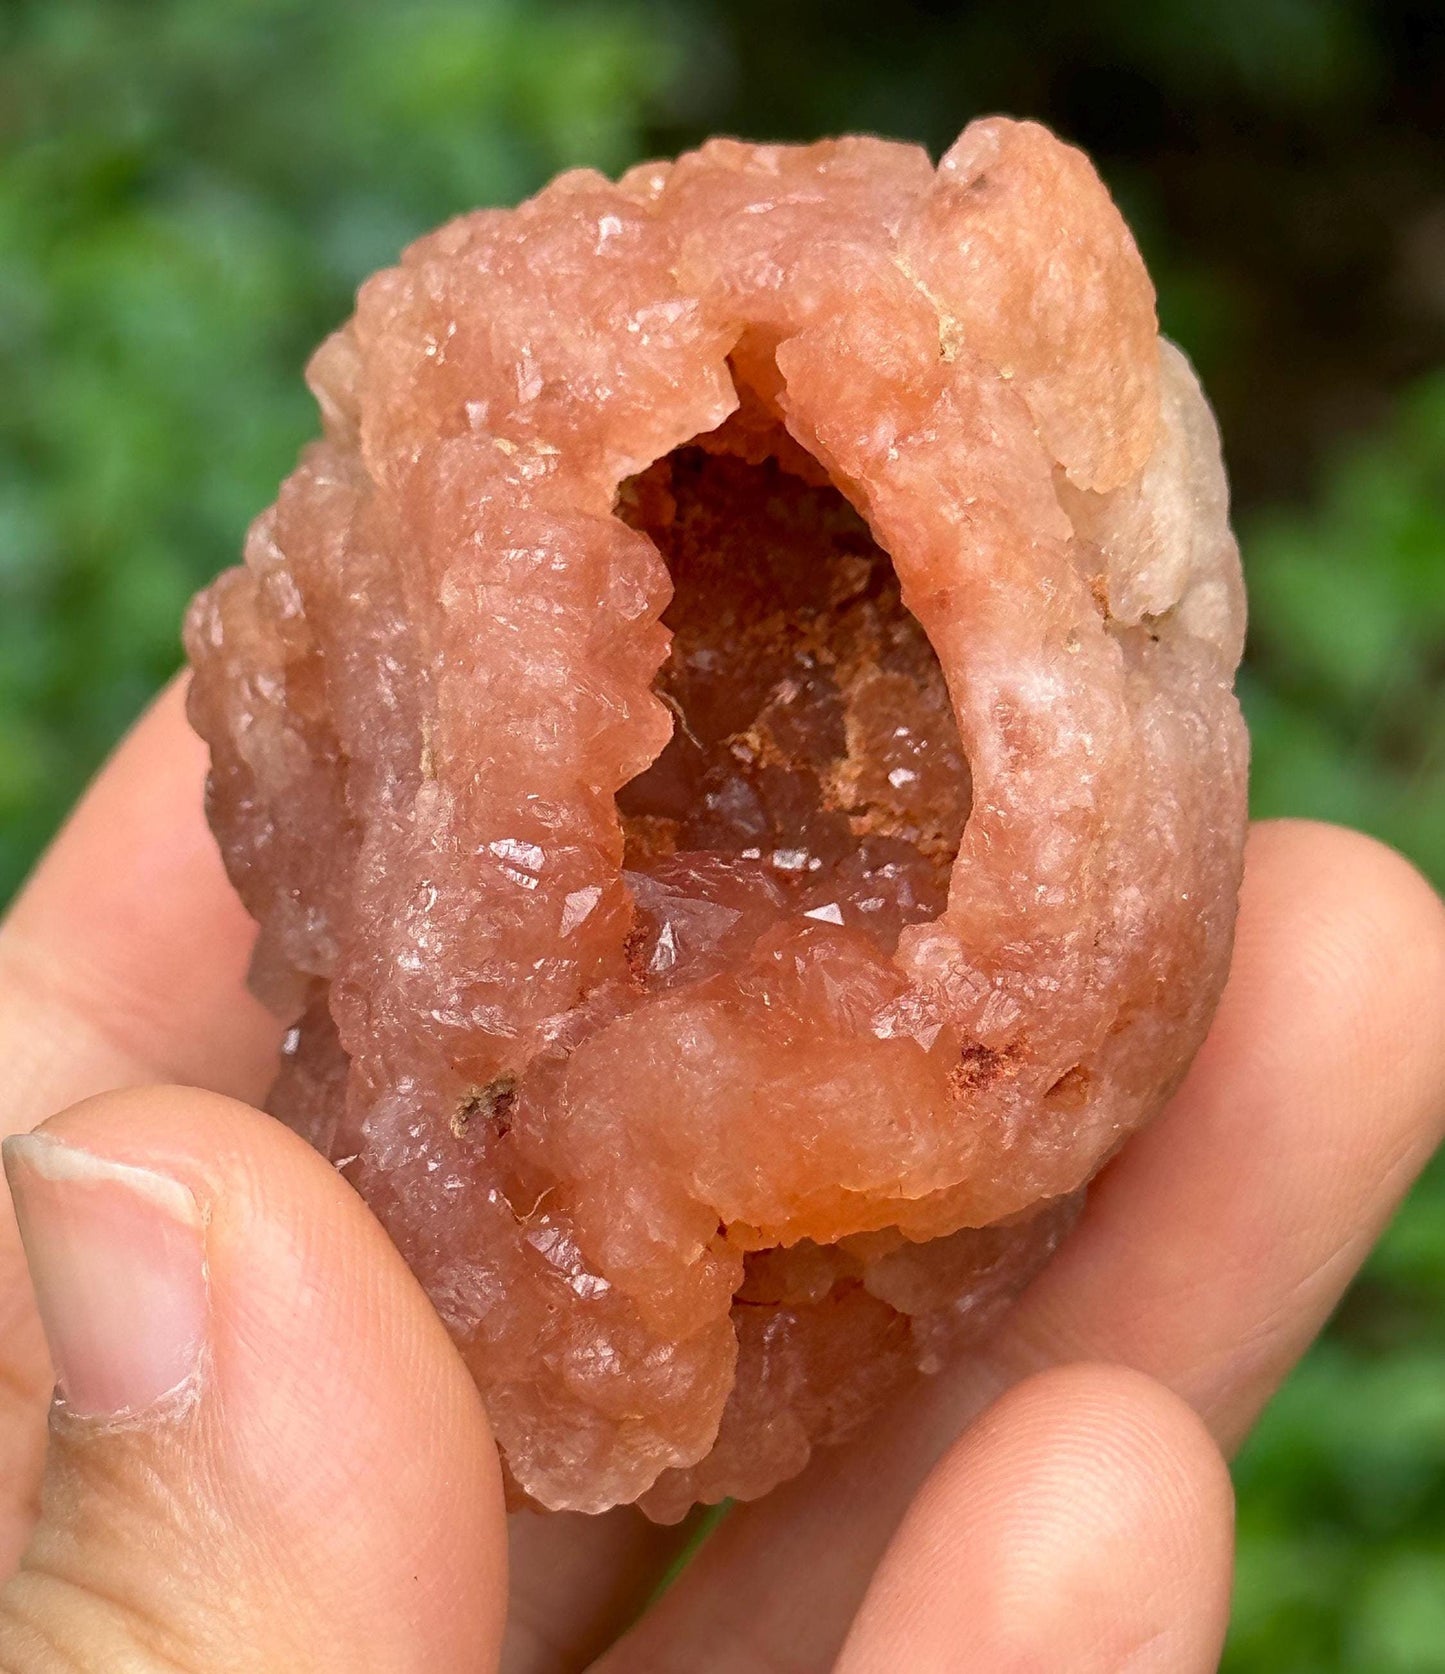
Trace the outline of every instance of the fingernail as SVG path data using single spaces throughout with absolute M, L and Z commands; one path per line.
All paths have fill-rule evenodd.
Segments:
M 114 1162 L 40 1132 L 5 1140 L 4 1161 L 31 1276 L 64 1403 L 78 1417 L 114 1419 L 142 1413 L 195 1386 L 207 1333 L 207 1288 L 203 1217 L 195 1196 L 182 1183 L 152 1170 Z

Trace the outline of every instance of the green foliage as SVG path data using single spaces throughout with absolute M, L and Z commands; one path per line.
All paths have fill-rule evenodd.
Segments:
M 1357 88 L 1374 70 L 1371 38 L 1363 26 L 1359 7 L 1346 0 L 1175 0 L 1171 6 L 1143 6 L 1117 2 L 1101 9 L 1114 20 L 1119 43 L 1135 60 L 1153 69 L 1164 85 L 1196 90 L 1212 86 L 1248 91 L 1276 102 L 1309 106 Z
M 1308 814 L 1361 826 L 1397 844 L 1439 881 L 1445 880 L 1445 375 L 1435 375 L 1410 392 L 1385 430 L 1339 454 L 1323 472 L 1316 504 L 1303 513 L 1277 511 L 1248 519 L 1243 531 L 1254 626 L 1243 690 L 1254 739 L 1253 794 L 1257 813 Z
M 177 622 L 188 594 L 238 553 L 242 534 L 316 424 L 299 372 L 312 344 L 347 311 L 353 286 L 422 228 L 475 203 L 514 201 L 564 165 L 618 166 L 716 127 L 789 136 L 868 126 L 943 143 L 980 107 L 1037 112 L 1093 145 L 1146 245 L 1166 326 L 1190 350 L 1219 400 L 1245 506 L 1240 519 L 1254 618 L 1242 688 L 1255 739 L 1255 810 L 1339 819 L 1382 834 L 1445 882 L 1445 376 L 1418 347 L 1401 362 L 1420 374 L 1373 433 L 1310 453 L 1313 489 L 1302 494 L 1301 440 L 1368 377 L 1371 347 L 1353 302 L 1374 251 L 1408 243 L 1373 220 L 1378 180 L 1401 199 L 1411 168 L 1438 194 L 1438 174 L 1408 131 L 1392 138 L 1377 116 L 1420 58 L 1428 0 L 1040 1 L 1023 27 L 1010 0 L 950 9 L 927 0 L 693 0 L 583 4 L 539 0 L 11 0 L 0 8 L 0 894 L 3 901 L 117 733 L 177 662 Z M 1331 1333 L 1283 1392 L 1240 1462 L 1241 1538 L 1232 1674 L 1445 1671 L 1445 1167 L 1414 1194 Z M 1398 291 L 1365 287 L 1367 326 Z
M 0 898 L 2 902 L 120 728 L 178 662 L 178 618 L 188 594 L 236 556 L 246 521 L 267 502 L 316 420 L 299 374 L 309 348 L 348 311 L 354 285 L 418 232 L 474 202 L 517 200 L 560 168 L 588 161 L 613 170 L 633 160 L 673 75 L 678 49 L 656 16 L 625 4 L 592 9 L 506 0 L 430 0 L 425 4 L 312 5 L 293 0 L 150 0 L 143 17 L 115 0 L 46 0 L 0 13 L 0 391 Z
M 1316 1346 L 1276 1399 L 1238 1462 L 1239 1558 L 1233 1626 L 1225 1674 L 1445 1674 L 1445 1293 L 1445 1167 L 1437 1163 L 1413 1195 L 1344 1306 L 1329 1337 Z
M 1227 1674 L 1445 1674 L 1445 1160 L 1440 1160 L 1415 1190 L 1343 1307 L 1329 1337 L 1316 1346 L 1270 1408 L 1238 1463 L 1239 1519 L 1238 1579 Z M 1253 738 L 1252 798 L 1256 814 L 1305 815 L 1351 823 L 1397 844 L 1439 883 L 1445 880 L 1445 373 L 1412 388 L 1383 430 L 1334 451 L 1308 509 L 1259 513 L 1244 520 L 1242 532 L 1254 625 L 1242 689 Z

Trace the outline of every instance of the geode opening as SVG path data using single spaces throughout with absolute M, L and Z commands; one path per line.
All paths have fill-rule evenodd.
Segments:
M 593 1511 L 627 1500 L 670 1519 L 696 1500 L 761 1494 L 982 1331 L 1056 1245 L 1093 1170 L 1168 1097 L 1202 1038 L 1226 972 L 1243 840 L 1245 741 L 1231 686 L 1244 630 L 1239 569 L 1213 421 L 1185 358 L 1157 337 L 1150 285 L 1126 229 L 1086 161 L 1032 123 L 974 124 L 935 169 L 918 149 L 858 138 L 793 149 L 722 142 L 612 182 L 578 171 L 516 210 L 460 217 L 373 279 L 309 368 L 326 429 L 249 536 L 245 562 L 197 599 L 187 626 L 193 720 L 213 752 L 209 811 L 234 882 L 261 927 L 253 979 L 295 1021 L 269 1106 L 330 1157 L 371 1204 L 430 1293 L 479 1384 L 517 1501 Z
M 890 954 L 904 926 L 940 915 L 969 807 L 970 781 L 941 666 L 922 626 L 904 604 L 894 564 L 828 474 L 743 385 L 738 414 L 623 483 L 617 515 L 654 542 L 667 564 L 674 592 L 661 620 L 673 637 L 653 688 L 675 719 L 672 735 L 657 760 L 621 789 L 626 876 L 639 911 L 631 953 L 643 978 L 656 987 L 694 978 L 777 919 L 793 915 L 861 929 Z

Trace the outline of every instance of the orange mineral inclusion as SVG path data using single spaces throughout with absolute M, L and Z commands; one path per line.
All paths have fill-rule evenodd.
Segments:
M 1233 692 L 1244 606 L 1215 426 L 1185 357 L 1157 335 L 1151 286 L 1127 229 L 1086 159 L 1032 123 L 975 122 L 936 169 L 918 148 L 859 137 L 794 148 L 721 141 L 611 181 L 574 171 L 519 208 L 461 216 L 362 286 L 355 314 L 311 362 L 325 429 L 189 620 L 193 720 L 213 751 L 209 811 L 236 886 L 261 926 L 252 982 L 294 1024 L 270 1104 L 357 1185 L 428 1289 L 480 1385 L 517 1500 L 594 1511 L 627 1501 L 672 1520 L 696 1501 L 761 1494 L 987 1328 L 1061 1237 L 1093 1172 L 1175 1087 L 1205 1032 L 1228 962 L 1244 829 L 1246 740 Z

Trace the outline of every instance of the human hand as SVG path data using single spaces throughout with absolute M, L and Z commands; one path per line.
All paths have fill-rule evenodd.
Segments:
M 1400 858 L 1357 835 L 1303 824 L 1264 825 L 1252 835 L 1234 970 L 1211 1037 L 1170 1109 L 1105 1170 L 1072 1237 L 984 1351 L 917 1385 L 863 1443 L 821 1455 L 801 1479 L 731 1514 L 658 1605 L 624 1632 L 686 1537 L 622 1510 L 597 1518 L 520 1516 L 512 1529 L 511 1617 L 498 1467 L 477 1393 L 425 1297 L 359 1199 L 322 1159 L 244 1102 L 264 1093 L 280 1031 L 241 988 L 251 928 L 225 881 L 199 809 L 204 759 L 172 688 L 132 734 L 83 803 L 0 930 L 0 1058 L 7 1066 L 5 1125 L 19 1132 L 71 1104 L 6 1153 L 65 1396 L 44 1420 L 53 1379 L 13 1223 L 0 1226 L 0 1564 L 20 1566 L 0 1596 L 0 1666 L 11 1674 L 373 1670 L 649 1671 L 896 1670 L 1202 1671 L 1216 1665 L 1228 1611 L 1231 1500 L 1223 1459 L 1316 1332 L 1437 1139 L 1445 1108 L 1445 911 Z

